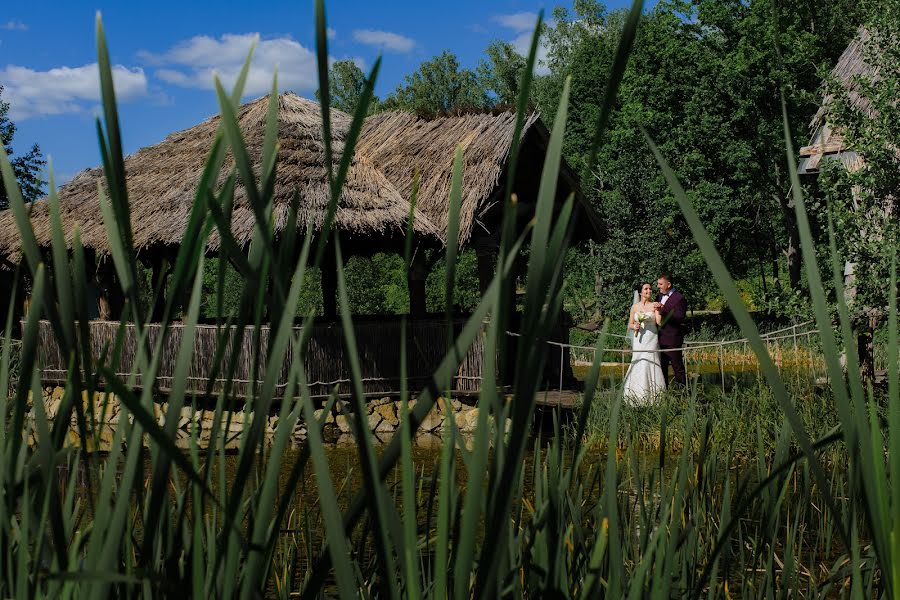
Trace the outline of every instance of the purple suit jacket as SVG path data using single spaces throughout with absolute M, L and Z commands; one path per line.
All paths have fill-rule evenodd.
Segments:
M 661 309 L 662 321 L 659 333 L 660 346 L 677 347 L 682 347 L 684 339 L 684 331 L 683 324 L 686 317 L 686 300 L 682 294 L 677 290 L 673 290 L 666 303 Z M 658 293 L 657 298 L 657 302 L 661 301 L 662 296 Z

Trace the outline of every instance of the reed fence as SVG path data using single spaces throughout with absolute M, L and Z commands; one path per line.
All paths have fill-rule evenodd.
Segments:
M 227 372 L 226 366 L 237 350 L 237 364 L 231 384 L 230 395 L 241 398 L 252 397 L 254 379 L 261 384 L 261 378 L 252 374 L 266 372 L 270 328 L 264 325 L 259 332 L 259 351 L 255 352 L 254 330 L 250 326 L 243 333 L 234 328 L 227 330 L 215 325 L 198 325 L 195 332 L 194 349 L 188 378 L 191 393 L 203 393 L 211 379 L 213 393 L 223 390 L 227 382 L 216 373 Z M 277 388 L 279 397 L 284 392 L 290 365 L 296 360 L 303 360 L 312 397 L 327 397 L 335 388 L 340 396 L 350 394 L 350 368 L 346 358 L 342 326 L 338 323 L 314 324 L 305 350 L 297 347 L 302 327 L 295 327 L 290 347 L 281 366 Z M 384 319 L 354 322 L 365 394 L 372 396 L 394 393 L 400 391 L 400 319 Z M 458 319 L 453 322 L 452 333 L 444 320 L 409 320 L 407 324 L 408 382 L 410 389 L 421 388 L 429 380 L 447 351 L 449 335 L 456 336 L 465 321 Z M 89 322 L 89 344 L 93 356 L 97 359 L 114 348 L 121 334 L 116 373 L 123 378 L 134 376 L 134 387 L 145 386 L 134 364 L 138 340 L 134 324 L 98 320 Z M 42 320 L 39 327 L 39 357 L 44 383 L 65 384 L 69 362 L 62 356 L 50 323 Z M 465 394 L 479 392 L 484 360 L 483 336 L 478 336 L 459 366 L 453 382 L 453 392 Z M 154 384 L 160 393 L 168 392 L 184 330 L 178 323 L 170 325 L 161 352 L 159 369 Z M 163 330 L 158 324 L 145 325 L 150 348 L 154 348 Z M 220 353 L 220 344 L 227 344 L 217 365 L 216 358 Z

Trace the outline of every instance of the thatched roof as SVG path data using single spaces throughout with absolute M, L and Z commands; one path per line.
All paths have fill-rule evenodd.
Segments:
M 219 123 L 217 115 L 196 126 L 170 135 L 160 143 L 140 150 L 125 159 L 135 245 L 137 249 L 180 244 L 199 180 Z M 277 231 L 285 225 L 292 195 L 295 189 L 300 193 L 300 221 L 318 226 L 322 224 L 329 196 L 319 104 L 290 93 L 279 96 L 278 125 L 279 156 L 274 203 Z M 409 214 L 410 203 L 365 157 L 358 154 L 353 159 L 336 213 L 336 225 L 340 230 L 366 235 L 375 234 L 404 233 Z M 80 225 L 83 245 L 102 254 L 108 253 L 108 243 L 98 200 L 97 187 L 103 176 L 102 169 L 96 168 L 82 172 L 59 190 L 61 213 L 68 241 L 71 245 L 75 224 Z M 238 113 L 238 120 L 258 177 L 260 171 L 268 98 L 264 97 L 242 106 Z M 250 242 L 255 222 L 254 213 L 248 202 L 244 188 L 239 185 L 236 191 L 231 230 L 240 243 Z M 11 213 L 0 214 L 0 253 L 13 257 L 18 251 L 18 232 Z M 37 201 L 32 208 L 32 222 L 39 244 L 46 247 L 51 243 L 47 201 Z M 334 162 L 339 161 L 351 118 L 334 109 L 332 117 Z M 418 214 L 415 222 L 418 233 L 435 235 L 437 230 L 424 215 Z M 229 155 L 219 178 L 222 183 L 234 164 Z M 211 249 L 218 248 L 218 237 L 215 231 L 209 243 Z
M 446 237 L 449 212 L 449 197 L 455 152 L 458 145 L 463 146 L 463 195 L 460 210 L 459 235 L 462 243 L 469 239 L 476 219 L 499 184 L 507 161 L 516 120 L 515 113 L 505 112 L 498 115 L 476 114 L 443 117 L 427 120 L 405 112 L 389 112 L 374 115 L 367 119 L 359 148 L 360 153 L 370 158 L 378 168 L 400 191 L 404 197 L 410 197 L 415 172 L 420 174 L 417 207 L 439 228 L 442 240 Z M 524 135 L 538 118 L 534 112 L 526 119 Z
M 827 121 L 828 106 L 833 102 L 833 94 L 826 94 L 821 105 L 810 123 L 811 140 L 809 145 L 799 149 L 801 161 L 799 171 L 803 173 L 813 173 L 818 171 L 822 158 L 835 158 L 841 160 L 846 168 L 854 170 L 861 166 L 861 157 L 856 153 L 847 149 L 840 131 L 833 130 Z M 859 90 L 859 78 L 876 75 L 875 70 L 865 59 L 865 49 L 871 38 L 870 32 L 865 28 L 861 28 L 842 54 L 831 73 L 832 77 L 846 90 L 851 107 L 869 115 L 872 110 L 870 102 Z
M 460 143 L 464 149 L 465 164 L 460 225 L 460 243 L 467 243 L 478 220 L 497 202 L 497 192 L 506 167 L 516 119 L 513 112 L 444 117 L 428 120 L 407 113 L 387 112 L 367 118 L 338 207 L 335 224 L 341 231 L 362 235 L 404 235 L 408 221 L 413 174 L 421 173 L 414 225 L 418 234 L 444 243 L 447 229 L 450 180 L 455 149 Z M 157 145 L 142 149 L 125 159 L 135 248 L 140 249 L 180 244 L 198 181 L 220 119 L 213 117 L 198 125 L 171 135 Z M 279 154 L 274 207 L 277 229 L 284 227 L 293 190 L 300 191 L 300 221 L 318 226 L 322 224 L 328 197 L 319 104 L 287 92 L 279 97 Z M 78 223 L 84 246 L 104 255 L 109 251 L 96 188 L 104 177 L 100 168 L 84 171 L 59 189 L 61 213 L 69 244 Z M 264 97 L 242 106 L 237 116 L 256 171 L 259 175 L 268 99 Z M 237 187 L 232 229 L 238 242 L 249 242 L 256 222 L 242 186 Z M 0 256 L 12 261 L 19 259 L 19 233 L 10 210 L 0 213 Z M 32 206 L 32 223 L 40 246 L 51 245 L 47 202 L 42 199 Z M 332 109 L 334 162 L 339 161 L 351 117 Z M 523 138 L 541 147 L 532 149 L 542 155 L 546 145 L 546 130 L 534 112 L 527 119 Z M 574 175 L 565 167 L 563 175 L 565 191 L 577 191 Z M 229 155 L 219 179 L 222 183 L 234 164 Z M 212 251 L 219 246 L 215 231 L 208 244 Z

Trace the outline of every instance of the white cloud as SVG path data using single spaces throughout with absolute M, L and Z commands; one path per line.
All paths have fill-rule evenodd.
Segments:
M 327 38 L 330 40 L 334 40 L 337 36 L 337 32 L 334 28 L 328 27 L 326 31 Z
M 377 47 L 382 50 L 403 53 L 411 52 L 414 49 L 416 44 L 414 40 L 410 38 L 396 33 L 379 30 L 366 30 L 353 30 L 353 39 L 360 43 Z
M 88 103 L 95 103 L 100 100 L 99 72 L 96 62 L 78 67 L 59 67 L 41 71 L 15 65 L 8 65 L 0 71 L 0 80 L 5 84 L 4 97 L 10 104 L 10 116 L 14 119 L 21 120 L 37 116 L 82 112 Z M 112 69 L 117 99 L 121 102 L 128 102 L 147 95 L 148 91 L 147 79 L 142 68 L 130 68 L 116 64 Z
M 519 32 L 526 31 L 533 31 L 537 21 L 537 13 L 529 12 L 521 12 L 517 13 L 497 15 L 491 17 L 493 21 L 506 28 L 512 29 Z
M 546 42 L 546 37 L 543 35 L 538 44 L 536 56 L 536 63 L 534 71 L 536 75 L 547 75 L 550 71 L 546 64 L 549 52 L 549 48 Z M 526 32 L 517 36 L 511 43 L 515 50 L 520 54 L 527 57 L 530 51 L 533 32 Z
M 16 30 L 25 31 L 29 28 L 26 24 L 19 20 L 13 19 L 15 20 L 10 20 L 0 26 L 0 29 L 7 30 Z
M 197 36 L 179 43 L 162 54 L 155 54 L 144 51 L 139 53 L 140 58 L 148 64 L 161 67 L 155 71 L 155 75 L 165 82 L 183 87 L 213 89 L 213 75 L 218 75 L 226 89 L 230 88 L 235 82 L 252 44 L 256 44 L 245 90 L 245 95 L 258 95 L 270 91 L 273 74 L 277 68 L 280 89 L 313 90 L 317 84 L 315 53 L 288 37 L 261 39 L 258 33 L 242 34 L 225 34 L 217 38 Z
M 492 17 L 493 21 L 502 27 L 514 30 L 517 34 L 515 38 L 510 41 L 516 52 L 525 57 L 529 54 L 534 30 L 537 20 L 537 13 L 527 12 L 518 13 L 496 15 Z M 546 41 L 546 36 L 541 36 L 538 46 L 536 58 L 535 75 L 547 75 L 550 71 L 546 64 L 549 51 Z M 552 26 L 552 22 L 547 24 Z

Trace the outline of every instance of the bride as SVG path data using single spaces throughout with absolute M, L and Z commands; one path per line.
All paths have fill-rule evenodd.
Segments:
M 632 359 L 624 381 L 624 394 L 626 402 L 635 405 L 645 405 L 654 401 L 657 395 L 665 389 L 659 353 L 658 329 L 661 321 L 661 315 L 651 300 L 652 288 L 650 283 L 640 283 L 635 293 L 635 300 L 630 310 L 629 323 L 629 335 L 632 339 Z

